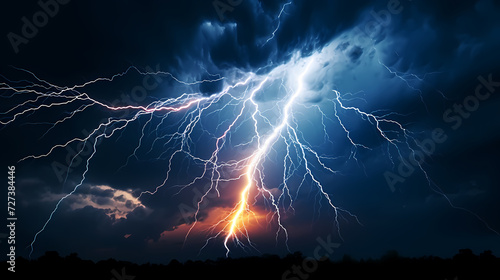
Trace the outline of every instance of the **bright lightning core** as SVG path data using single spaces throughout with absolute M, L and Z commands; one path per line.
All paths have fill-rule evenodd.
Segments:
M 3 113 L 2 125 L 7 125 L 22 117 L 44 109 L 65 110 L 69 105 L 79 104 L 78 110 L 70 111 L 67 116 L 51 124 L 51 128 L 60 125 L 92 107 L 98 107 L 109 112 L 111 116 L 96 126 L 87 137 L 72 138 L 56 145 L 43 154 L 27 156 L 23 160 L 50 156 L 54 151 L 75 143 L 93 143 L 92 151 L 85 161 L 85 170 L 71 192 L 60 199 L 41 229 L 35 234 L 31 247 L 32 252 L 36 242 L 56 213 L 60 204 L 76 192 L 84 182 L 93 165 L 92 160 L 99 151 L 98 140 L 117 139 L 131 124 L 139 124 L 141 128 L 136 147 L 125 162 L 147 158 L 168 161 L 164 174 L 158 184 L 137 195 L 138 199 L 161 192 L 163 188 L 179 188 L 178 193 L 204 182 L 209 182 L 209 188 L 200 199 L 186 238 L 200 225 L 200 208 L 207 196 L 214 193 L 221 199 L 231 202 L 232 208 L 224 208 L 210 229 L 205 246 L 211 241 L 220 240 L 229 255 L 232 246 L 254 247 L 251 237 L 257 223 L 276 223 L 276 238 L 288 239 L 286 216 L 295 212 L 294 203 L 303 192 L 315 193 L 316 209 L 329 208 L 334 217 L 332 223 L 341 238 L 339 217 L 355 219 L 359 224 L 357 217 L 335 203 L 335 196 L 327 191 L 322 180 L 338 172 L 333 166 L 349 159 L 356 159 L 358 149 L 372 149 L 366 145 L 357 142 L 344 118 L 345 112 L 354 112 L 360 119 L 372 126 L 377 138 L 399 152 L 401 146 L 410 148 L 411 134 L 397 121 L 388 119 L 389 114 L 378 115 L 344 104 L 343 94 L 322 81 L 335 73 L 339 57 L 335 50 L 336 44 L 332 43 L 321 50 L 305 57 L 299 51 L 286 63 L 275 67 L 265 73 L 237 73 L 232 78 L 226 77 L 200 81 L 182 81 L 165 72 L 139 72 L 145 75 L 167 75 L 183 86 L 195 89 L 201 84 L 224 80 L 224 86 L 220 92 L 208 96 L 197 93 L 186 93 L 174 98 L 157 100 L 147 105 L 115 106 L 94 98 L 83 90 L 88 86 L 102 82 L 111 82 L 127 73 L 120 74 L 108 79 L 102 78 L 72 87 L 58 86 L 32 76 L 37 80 L 22 88 L 4 83 L 1 88 L 11 92 L 12 98 L 21 97 L 28 99 Z M 188 179 L 179 185 L 177 162 L 189 162 Z M 347 152 L 338 152 L 335 141 L 347 141 L 351 147 Z M 116 117 L 115 112 L 128 111 L 124 117 Z M 231 189 L 222 186 L 231 182 Z M 152 155 L 158 149 L 162 150 L 158 155 Z

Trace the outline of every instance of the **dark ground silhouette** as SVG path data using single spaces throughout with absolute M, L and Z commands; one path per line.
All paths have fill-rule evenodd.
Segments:
M 168 265 L 162 264 L 137 264 L 110 259 L 96 262 L 80 259 L 75 253 L 65 257 L 59 256 L 58 252 L 49 252 L 35 260 L 28 260 L 24 258 L 16 258 L 16 273 L 7 271 L 8 265 L 6 261 L 2 261 L 3 279 L 66 279 L 81 279 L 130 280 L 153 279 L 205 279 L 209 280 L 228 279 L 234 280 L 243 279 L 286 279 L 290 280 L 337 279 L 416 279 L 420 280 L 431 279 L 450 280 L 481 279 L 500 280 L 500 258 L 495 257 L 490 250 L 477 255 L 468 249 L 461 249 L 457 255 L 450 259 L 428 256 L 417 258 L 400 257 L 396 251 L 390 251 L 378 260 L 356 260 L 346 255 L 340 261 L 318 260 L 304 257 L 299 251 L 281 258 L 273 255 L 266 255 L 259 257 L 249 257 L 237 259 L 223 258 L 216 260 L 179 262 L 173 259 Z

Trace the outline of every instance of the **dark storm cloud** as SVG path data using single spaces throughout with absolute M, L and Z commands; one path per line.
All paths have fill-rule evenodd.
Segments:
M 236 67 L 240 69 L 254 69 L 265 66 L 270 62 L 281 63 L 289 59 L 294 52 L 300 49 L 306 55 L 329 42 L 335 34 L 351 26 L 358 17 L 360 12 L 364 10 L 369 1 L 352 1 L 348 3 L 343 1 L 296 1 L 289 5 L 283 5 L 287 2 L 277 1 L 266 1 L 268 5 L 257 1 L 245 1 L 242 5 L 237 7 L 224 22 L 219 22 L 213 19 L 201 27 L 200 35 L 191 47 L 189 55 L 200 53 L 199 60 L 212 62 L 209 66 L 221 69 Z M 284 6 L 280 19 L 276 18 Z M 279 29 L 273 34 L 279 25 Z
M 436 82 L 445 87 L 453 86 L 462 77 L 473 78 L 481 72 L 491 71 L 497 67 L 496 58 L 492 56 L 500 45 L 500 39 L 497 35 L 499 30 L 498 23 L 494 21 L 495 15 L 500 8 L 498 1 L 472 1 L 462 2 L 452 5 L 443 2 L 431 3 L 418 1 L 407 6 L 403 11 L 402 16 L 397 17 L 393 16 L 393 21 L 390 27 L 390 36 L 395 39 L 394 49 L 399 55 L 394 64 L 401 72 L 425 73 L 435 71 L 440 71 L 444 72 Z
M 145 2 L 121 1 L 70 3 L 62 9 L 58 18 L 54 18 L 53 26 L 48 26 L 28 45 L 17 55 L 11 56 L 9 41 L 5 40 L 2 45 L 8 64 L 17 64 L 36 61 L 45 66 L 49 61 L 70 69 L 69 61 L 57 58 L 71 57 L 71 63 L 84 73 L 87 69 L 93 72 L 95 68 L 108 69 L 114 73 L 121 70 L 115 68 L 128 63 L 140 66 L 160 64 L 169 70 L 186 71 L 182 66 L 201 63 L 208 68 L 223 69 L 233 67 L 244 69 L 253 69 L 266 65 L 269 61 L 282 62 L 290 57 L 293 51 L 300 49 L 305 53 L 321 47 L 342 31 L 366 21 L 374 18 L 369 12 L 383 10 L 389 1 L 381 1 L 373 5 L 368 1 L 296 1 L 286 6 L 280 19 L 275 19 L 285 1 L 266 1 L 262 3 L 255 1 L 245 1 L 230 12 L 225 12 L 225 20 L 221 22 L 214 7 L 210 1 Z M 413 62 L 417 65 L 425 63 L 432 69 L 443 67 L 441 60 L 450 58 L 449 51 L 467 60 L 480 53 L 482 48 L 491 49 L 491 41 L 486 44 L 480 38 L 494 39 L 493 16 L 498 8 L 498 2 L 488 1 L 471 1 L 454 5 L 442 2 L 436 3 L 397 1 L 403 8 L 403 15 L 392 15 L 392 21 L 386 29 L 394 29 L 394 34 L 410 38 L 399 47 L 410 50 L 418 45 L 419 51 L 405 55 L 401 71 L 408 70 L 408 65 Z M 17 19 L 18 13 L 13 13 L 8 20 L 7 30 L 17 31 L 23 23 Z M 271 41 L 264 45 L 279 24 L 280 28 Z M 65 44 L 49 43 L 58 36 Z M 47 53 L 45 60 L 38 57 L 38 53 Z M 56 24 L 65 20 L 70 24 Z M 108 20 L 113 14 L 113 21 Z

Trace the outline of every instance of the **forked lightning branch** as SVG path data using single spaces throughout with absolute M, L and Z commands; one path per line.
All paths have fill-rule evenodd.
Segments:
M 206 234 L 205 248 L 210 242 L 217 242 L 225 249 L 227 257 L 234 248 L 256 249 L 252 237 L 259 229 L 255 224 L 269 224 L 274 231 L 269 237 L 288 245 L 290 216 L 304 209 L 297 206 L 296 200 L 308 192 L 315 198 L 313 202 L 305 204 L 316 211 L 320 209 L 330 215 L 332 229 L 336 230 L 338 239 L 342 239 L 341 221 L 351 221 L 361 224 L 356 215 L 339 204 L 332 186 L 325 184 L 325 178 L 337 177 L 340 172 L 338 167 L 350 160 L 360 163 L 359 152 L 383 148 L 388 161 L 392 162 L 409 154 L 413 155 L 421 148 L 413 133 L 400 121 L 404 115 L 382 108 L 368 110 L 354 101 L 367 101 L 355 94 L 343 92 L 326 81 L 333 79 L 344 61 L 339 47 L 345 42 L 339 37 L 320 49 L 306 54 L 299 51 L 291 52 L 288 60 L 277 64 L 270 64 L 255 72 L 232 69 L 205 80 L 182 80 L 165 71 L 141 71 L 136 66 L 110 77 L 102 77 L 72 86 L 61 86 L 42 79 L 28 70 L 17 69 L 32 78 L 12 85 L 8 81 L 0 84 L 0 88 L 14 105 L 2 113 L 1 126 L 10 126 L 42 111 L 52 110 L 63 116 L 59 120 L 49 123 L 51 130 L 79 118 L 85 121 L 84 114 L 95 108 L 109 116 L 97 122 L 88 124 L 93 126 L 85 136 L 67 136 L 40 153 L 23 156 L 22 161 L 53 157 L 71 145 L 80 147 L 70 161 L 68 171 L 77 158 L 81 160 L 84 168 L 70 190 L 55 203 L 52 210 L 32 239 L 30 255 L 35 250 L 38 239 L 44 239 L 44 233 L 62 204 L 79 190 L 95 167 L 94 160 L 104 146 L 96 144 L 107 141 L 125 141 L 120 136 L 134 126 L 140 126 L 135 148 L 122 165 L 140 157 L 144 150 L 167 163 L 156 184 L 152 184 L 134 194 L 137 202 L 173 187 L 180 193 L 208 183 L 208 187 L 198 200 L 185 240 L 195 231 Z M 88 89 L 116 82 L 131 72 L 145 75 L 168 77 L 171 82 L 189 90 L 174 97 L 163 97 L 144 104 L 126 104 L 119 106 L 94 95 Z M 203 208 L 206 198 L 231 201 L 231 207 L 214 209 L 211 213 Z M 200 85 L 222 82 L 221 90 L 209 95 L 200 92 Z M 353 120 L 372 130 L 372 140 L 366 142 L 353 124 Z M 392 73 L 381 61 L 375 48 L 364 46 L 372 51 L 373 67 Z M 180 162 L 186 162 L 191 173 L 179 175 L 176 166 Z M 418 169 L 424 173 L 430 186 L 431 182 L 421 164 L 417 162 Z M 278 174 L 279 182 L 270 180 L 271 174 Z M 338 143 L 343 143 L 347 148 L 339 152 Z M 180 177 L 188 177 L 180 187 L 178 183 Z M 431 189 L 446 197 L 438 188 Z M 207 214 L 211 224 L 207 227 Z M 222 188 L 223 183 L 232 186 Z M 206 23 L 207 28 L 214 26 Z
M 400 147 L 411 147 L 412 134 L 401 123 L 389 118 L 390 114 L 375 114 L 349 104 L 350 97 L 345 99 L 344 94 L 333 88 L 316 89 L 342 59 L 337 50 L 338 42 L 334 41 L 322 49 L 307 55 L 295 52 L 288 61 L 279 65 L 269 65 L 266 73 L 243 72 L 237 69 L 230 75 L 209 80 L 182 81 L 166 71 L 143 72 L 134 67 L 112 77 L 100 78 L 72 86 L 60 86 L 38 78 L 35 74 L 25 70 L 34 80 L 23 87 L 3 84 L 2 89 L 23 100 L 4 113 L 7 117 L 0 121 L 2 125 L 9 125 L 42 110 L 63 110 L 76 104 L 81 107 L 51 125 L 57 127 L 83 114 L 92 107 L 98 107 L 110 113 L 110 117 L 99 123 L 84 137 L 70 138 L 41 153 L 25 156 L 21 161 L 38 159 L 51 156 L 57 151 L 76 144 L 83 149 L 89 142 L 93 144 L 84 162 L 85 169 L 72 189 L 57 202 L 49 216 L 32 240 L 31 252 L 61 205 L 69 197 L 78 192 L 92 170 L 93 158 L 100 152 L 96 143 L 116 137 L 134 123 L 142 123 L 142 129 L 137 146 L 130 158 L 135 158 L 146 141 L 145 131 L 150 128 L 158 134 L 153 143 L 160 143 L 169 148 L 161 153 L 168 163 L 162 182 L 139 194 L 137 198 L 141 199 L 146 195 L 154 195 L 171 185 L 175 162 L 182 158 L 199 167 L 200 172 L 193 175 L 190 181 L 183 185 L 181 191 L 191 188 L 208 181 L 210 185 L 200 199 L 186 238 L 194 231 L 207 231 L 199 228 L 200 208 L 205 198 L 213 194 L 228 198 L 235 190 L 219 189 L 220 184 L 230 182 L 237 191 L 232 209 L 216 213 L 210 213 L 216 220 L 208 231 L 207 243 L 218 240 L 224 245 L 227 256 L 233 247 L 254 248 L 252 232 L 256 230 L 254 224 L 265 222 L 276 225 L 274 238 L 284 240 L 288 247 L 288 233 L 286 216 L 300 210 L 295 208 L 295 201 L 305 189 L 311 189 L 319 198 L 314 202 L 328 207 L 322 210 L 332 212 L 332 226 L 342 239 L 340 220 L 353 220 L 360 223 L 355 215 L 337 204 L 335 194 L 328 191 L 319 173 L 334 176 L 339 172 L 332 165 L 341 156 L 318 150 L 304 132 L 305 116 L 309 115 L 322 125 L 315 128 L 325 141 L 324 145 L 334 145 L 331 139 L 336 138 L 351 146 L 348 158 L 357 160 L 358 149 L 372 149 L 354 138 L 346 116 L 352 114 L 373 127 L 378 138 L 400 155 Z M 103 100 L 97 99 L 84 90 L 89 86 L 112 82 L 133 70 L 143 75 L 159 75 L 171 77 L 173 81 L 196 90 L 199 85 L 216 81 L 225 81 L 222 91 L 208 96 L 200 93 L 186 93 L 176 97 L 156 100 L 149 104 L 114 106 Z M 210 130 L 211 138 L 201 140 L 204 146 L 212 149 L 208 156 L 197 153 L 197 144 L 194 134 Z M 206 121 L 215 115 L 225 120 L 214 128 L 207 127 Z M 268 182 L 269 172 L 281 172 L 281 183 L 277 184 Z M 170 130 L 161 127 L 175 117 L 178 126 Z M 262 98 L 269 95 L 276 97 L 263 103 Z M 130 112 L 122 117 L 113 117 L 122 112 Z M 336 127 L 337 131 L 333 135 L 329 127 Z M 82 149 L 74 157 L 81 156 Z

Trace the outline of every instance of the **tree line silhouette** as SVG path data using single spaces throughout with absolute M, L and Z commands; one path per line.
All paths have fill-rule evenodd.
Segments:
M 40 279 L 45 276 L 54 279 L 81 279 L 130 280 L 153 279 L 229 279 L 233 280 L 246 279 L 304 280 L 325 279 L 415 279 L 422 280 L 427 279 L 454 280 L 477 279 L 500 279 L 500 260 L 490 250 L 476 255 L 469 249 L 462 249 L 453 257 L 448 259 L 432 256 L 427 256 L 416 258 L 401 257 L 396 251 L 389 251 L 379 259 L 363 259 L 357 260 L 345 254 L 341 260 L 333 261 L 329 259 L 318 261 L 305 257 L 302 253 L 298 252 L 281 257 L 274 255 L 264 255 L 259 257 L 231 258 L 220 258 L 216 260 L 195 261 L 189 260 L 183 263 L 175 259 L 166 264 L 139 264 L 111 259 L 96 262 L 89 260 L 83 260 L 75 253 L 62 258 L 56 251 L 49 251 L 37 259 L 30 260 L 20 257 L 16 261 L 16 273 L 8 272 L 6 261 L 2 262 L 4 273 L 9 277 L 1 279 Z

